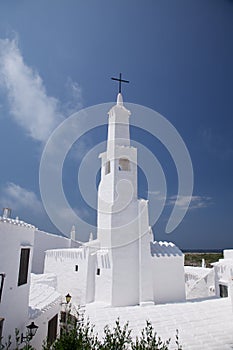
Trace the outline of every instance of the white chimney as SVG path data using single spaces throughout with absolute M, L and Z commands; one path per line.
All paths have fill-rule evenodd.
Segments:
M 75 225 L 73 225 L 71 229 L 70 235 L 70 239 L 74 241 L 76 240 L 76 232 Z
M 11 215 L 11 209 L 9 208 L 3 208 L 3 212 L 2 217 L 5 219 L 10 217 Z

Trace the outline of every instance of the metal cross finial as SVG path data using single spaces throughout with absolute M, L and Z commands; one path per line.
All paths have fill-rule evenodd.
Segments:
M 119 78 L 113 78 L 113 77 L 110 79 L 115 80 L 119 82 L 119 93 L 121 93 L 121 84 L 122 82 L 126 83 L 130 83 L 128 82 L 130 81 L 121 79 L 122 75 L 122 73 L 120 73 L 119 76 Z

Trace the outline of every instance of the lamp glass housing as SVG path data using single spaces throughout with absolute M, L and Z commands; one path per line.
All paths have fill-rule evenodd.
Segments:
M 65 296 L 66 300 L 67 305 L 71 300 L 71 298 L 72 298 L 70 294 L 69 293 Z
M 37 331 L 38 327 L 39 326 L 35 325 L 36 324 L 32 321 L 30 325 L 26 326 L 26 327 L 28 331 L 28 336 L 32 338 L 33 337 L 34 337 Z

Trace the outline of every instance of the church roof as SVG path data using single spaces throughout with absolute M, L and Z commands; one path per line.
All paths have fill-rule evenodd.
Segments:
M 151 243 L 151 254 L 154 258 L 154 256 L 160 257 L 162 256 L 167 257 L 182 256 L 183 254 L 179 248 L 173 243 L 172 242 L 160 241 L 153 241 L 155 242 Z

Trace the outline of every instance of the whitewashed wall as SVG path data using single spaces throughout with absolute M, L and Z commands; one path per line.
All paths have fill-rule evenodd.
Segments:
M 189 266 L 185 266 L 185 274 L 186 294 L 186 298 L 188 299 L 201 298 L 207 298 L 215 295 L 215 278 L 214 269 L 212 268 L 206 268 Z
M 152 265 L 151 248 L 150 246 L 153 238 L 153 234 L 151 228 L 149 227 L 148 210 L 148 202 L 142 199 L 138 201 L 139 207 L 139 213 L 138 217 L 139 221 L 139 301 L 140 305 L 145 305 L 149 302 L 153 302 L 154 298 L 153 297 L 153 282 Z
M 34 348 L 39 350 L 42 349 L 42 345 L 44 340 L 46 340 L 48 333 L 48 323 L 56 314 L 58 315 L 57 334 L 59 334 L 59 324 L 61 307 L 60 303 L 56 303 L 52 307 L 45 311 L 38 317 L 36 319 L 30 320 L 29 319 L 29 324 L 33 321 L 39 327 L 36 334 L 33 339 L 32 338 L 31 344 Z
M 224 259 L 233 259 L 233 250 L 231 249 L 227 249 L 223 251 Z
M 95 271 L 95 301 L 105 302 L 106 303 L 111 304 L 112 298 L 112 262 L 111 255 L 107 249 L 105 250 L 103 249 L 98 251 L 96 255 L 97 257 L 97 261 Z M 97 269 L 98 267 L 100 270 L 100 275 L 96 275 Z
M 221 284 L 226 286 L 231 287 L 231 279 L 233 276 L 233 259 L 220 259 L 219 262 L 212 264 L 214 265 L 215 279 L 215 287 L 216 295 L 219 296 L 220 296 L 220 290 L 219 285 Z
M 45 251 L 48 250 L 54 249 L 65 248 L 75 247 L 79 246 L 78 242 L 73 241 L 65 237 L 64 237 L 38 230 L 36 230 L 35 233 L 34 251 L 32 265 L 32 272 L 38 274 L 43 273 L 44 269 Z
M 153 256 L 153 277 L 154 299 L 155 303 L 165 303 L 170 302 L 185 301 L 185 292 L 184 269 L 184 256 L 176 256 Z
M 12 223 L 0 221 L 0 273 L 5 273 L 6 275 L 3 288 L 2 297 L 0 304 L 0 317 L 4 318 L 3 331 L 3 336 L 7 338 L 9 334 L 12 334 L 14 340 L 14 334 L 15 328 L 18 328 L 20 332 L 24 332 L 28 321 L 28 304 L 29 298 L 30 276 L 30 272 L 32 263 L 34 236 L 34 226 L 27 226 L 16 222 L 16 220 L 12 220 Z M 30 254 L 27 283 L 18 287 L 18 278 L 20 259 L 20 252 L 23 247 L 30 247 Z
M 87 279 L 88 274 L 88 270 L 89 248 L 85 247 L 81 248 L 65 249 L 50 250 L 46 252 L 45 264 L 44 273 L 55 273 L 57 276 L 57 288 L 58 292 L 65 296 L 68 292 L 72 296 L 72 300 L 77 304 L 81 304 L 86 302 L 87 291 L 87 287 L 92 288 Z M 76 265 L 78 265 L 78 271 L 74 270 Z
M 88 258 L 87 277 L 87 282 L 86 299 L 86 303 L 89 303 L 94 301 L 95 297 L 95 284 L 96 266 L 96 253 L 92 252 L 91 253 L 91 248 L 89 251 L 90 253 Z

